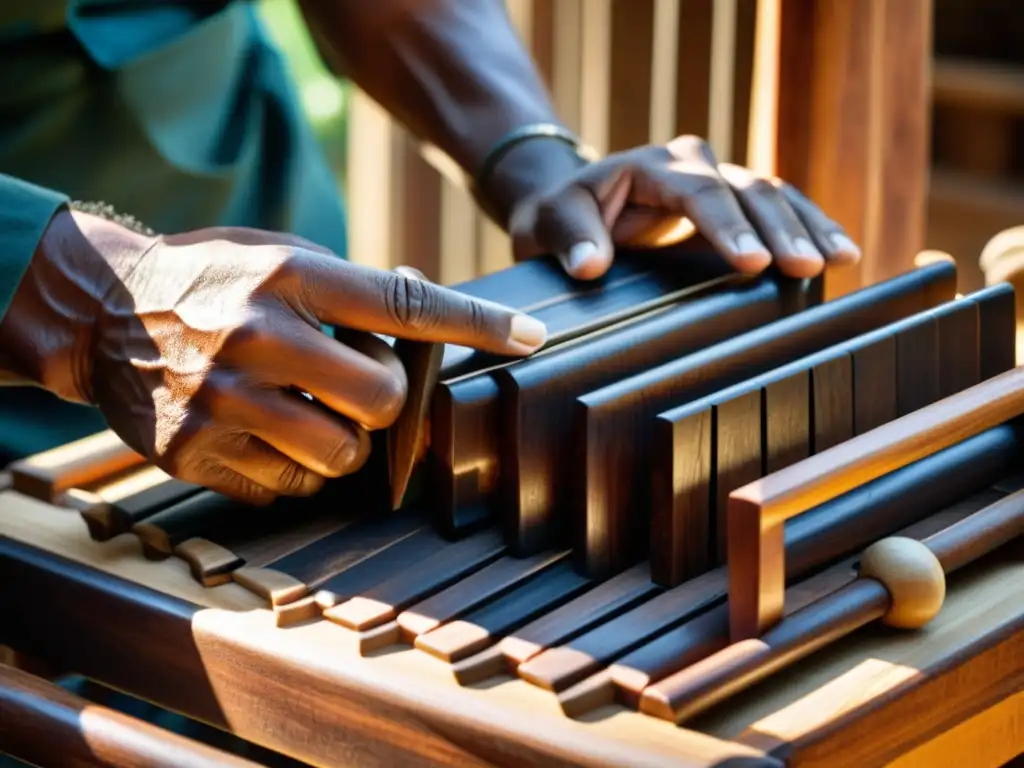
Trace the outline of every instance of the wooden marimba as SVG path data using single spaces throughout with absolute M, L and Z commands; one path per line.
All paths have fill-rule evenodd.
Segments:
M 451 348 L 431 411 L 418 500 L 392 514 L 376 465 L 329 485 L 319 496 L 255 510 L 165 476 L 105 433 L 10 466 L 11 489 L 0 495 L 0 642 L 315 765 L 363 765 L 998 766 L 1024 750 L 1018 725 L 1024 713 L 1024 561 L 1015 543 L 1024 528 L 1023 370 L 1014 368 L 1014 294 L 1008 284 L 957 297 L 955 266 L 941 261 L 825 303 L 817 281 L 731 277 L 691 254 L 682 270 L 627 255 L 604 281 L 581 290 L 542 261 L 461 286 L 465 292 L 512 302 L 549 322 L 554 344 L 531 358 L 510 363 Z

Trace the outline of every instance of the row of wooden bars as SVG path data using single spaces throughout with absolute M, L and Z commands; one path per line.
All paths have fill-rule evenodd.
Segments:
M 706 138 L 720 161 L 741 163 L 792 182 L 842 224 L 865 251 L 861 266 L 829 275 L 829 295 L 837 295 L 908 269 L 924 242 L 928 160 L 928 100 L 931 53 L 931 0 L 506 0 L 510 17 L 535 59 L 561 118 L 598 152 L 605 153 L 692 133 Z M 350 101 L 348 171 L 351 258 L 386 269 L 404 263 L 418 268 L 434 281 L 452 284 L 511 265 L 509 241 L 500 228 L 478 213 L 459 172 L 435 149 L 421 146 L 358 90 Z

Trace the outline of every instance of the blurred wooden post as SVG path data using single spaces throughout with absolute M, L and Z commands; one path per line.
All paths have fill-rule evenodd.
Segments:
M 844 226 L 865 252 L 860 266 L 835 271 L 826 279 L 829 298 L 889 278 L 912 267 L 914 255 L 924 247 L 929 149 L 929 77 L 931 53 L 932 0 L 760 0 L 777 10 L 779 25 L 779 51 L 776 173 L 794 184 Z

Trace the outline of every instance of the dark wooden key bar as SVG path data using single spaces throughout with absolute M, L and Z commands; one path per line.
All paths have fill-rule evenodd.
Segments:
M 651 460 L 651 422 L 659 412 L 685 401 L 708 395 L 717 390 L 934 306 L 954 297 L 955 269 L 951 264 L 934 264 L 815 307 L 585 395 L 578 399 L 576 433 L 585 453 L 577 473 L 577 488 L 573 496 L 573 548 L 582 571 L 593 578 L 605 577 L 637 561 L 647 547 L 646 526 L 638 518 L 649 506 L 650 491 L 648 483 L 634 483 L 631 478 L 642 477 Z

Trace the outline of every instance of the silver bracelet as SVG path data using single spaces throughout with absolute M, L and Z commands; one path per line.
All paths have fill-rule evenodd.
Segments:
M 144 236 L 151 237 L 157 235 L 154 231 L 130 215 L 119 213 L 110 205 L 101 201 L 88 202 L 75 200 L 70 202 L 69 206 L 72 210 L 96 216 L 110 221 Z
M 485 156 L 474 178 L 474 183 L 477 190 L 483 189 L 491 173 L 503 157 L 516 146 L 527 141 L 539 138 L 546 138 L 561 141 L 569 146 L 580 156 L 584 158 L 582 142 L 576 134 L 564 127 L 554 123 L 535 123 L 521 126 L 507 133 L 495 143 Z

